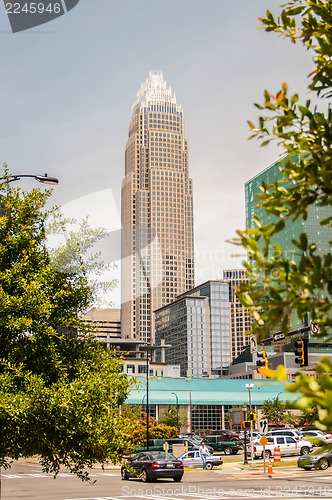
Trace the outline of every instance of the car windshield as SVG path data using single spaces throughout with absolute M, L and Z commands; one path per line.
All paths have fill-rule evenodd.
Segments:
M 178 460 L 172 454 L 164 452 L 156 452 L 148 454 L 152 457 L 153 460 Z

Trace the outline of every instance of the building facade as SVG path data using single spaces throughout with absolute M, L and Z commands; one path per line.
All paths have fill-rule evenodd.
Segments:
M 146 342 L 153 342 L 155 333 L 153 311 L 171 302 L 178 296 L 194 286 L 193 208 L 192 181 L 189 177 L 188 160 L 188 142 L 185 138 L 183 113 L 160 71 L 153 71 L 142 85 L 132 110 L 125 156 L 125 177 L 122 184 L 122 225 L 123 229 L 122 246 L 122 302 L 121 311 L 122 337 L 140 339 Z
M 250 339 L 248 333 L 250 329 L 252 321 L 246 310 L 242 305 L 236 295 L 236 293 L 241 282 L 247 281 L 245 269 L 235 269 L 231 270 L 223 270 L 223 279 L 228 281 L 229 285 L 229 297 L 230 319 L 231 347 L 231 361 L 237 358 L 244 350 L 248 346 Z
M 300 251 L 292 242 L 292 240 L 299 240 L 302 232 L 307 234 L 309 244 L 314 243 L 316 246 L 316 251 L 319 256 L 330 252 L 331 231 L 328 225 L 324 226 L 320 226 L 320 221 L 331 216 L 331 209 L 329 206 L 323 207 L 315 205 L 311 205 L 308 209 L 308 216 L 306 220 L 300 217 L 295 220 L 290 219 L 285 221 L 285 226 L 283 230 L 276 234 L 271 239 L 271 245 L 280 245 L 283 256 L 298 261 L 300 256 Z M 274 182 L 283 180 L 282 170 L 283 166 L 287 160 L 287 156 L 270 166 L 250 180 L 245 185 L 246 225 L 247 230 L 256 227 L 254 219 L 254 214 L 258 215 L 262 224 L 274 223 L 279 220 L 275 215 L 266 213 L 265 208 L 257 205 L 258 203 L 256 196 L 261 192 L 260 187 L 263 181 L 267 184 L 273 184 Z M 289 327 L 291 331 L 296 330 L 309 325 L 309 318 L 305 318 L 301 321 L 294 312 Z
M 155 334 L 156 346 L 164 343 L 172 346 L 165 350 L 165 360 L 167 364 L 179 364 L 181 368 L 181 376 L 208 377 L 221 376 L 231 362 L 230 326 L 229 307 L 229 282 L 220 280 L 206 282 L 178 297 L 174 302 L 159 309 L 155 312 L 156 336 Z
M 85 313 L 84 318 L 85 322 L 92 327 L 91 331 L 99 342 L 103 344 L 106 349 L 110 349 L 114 339 L 121 339 L 121 330 L 120 309 L 110 308 L 101 308 L 93 307 Z
M 246 386 L 248 380 L 219 378 L 213 379 L 191 378 L 164 378 L 152 378 L 149 383 L 149 413 L 157 418 L 171 405 L 178 403 L 181 410 L 187 412 L 188 426 L 187 431 L 194 433 L 203 431 L 208 434 L 212 431 L 221 430 L 226 428 L 242 429 L 241 422 L 237 425 L 233 420 L 233 424 L 227 419 L 227 415 L 233 407 L 240 408 L 249 405 L 249 395 Z M 260 429 L 259 422 L 261 416 L 260 408 L 267 399 L 273 399 L 277 397 L 282 401 L 291 401 L 296 399 L 297 395 L 285 392 L 284 384 L 276 380 L 255 380 L 251 389 L 251 401 L 253 412 L 257 414 L 257 419 L 254 423 L 254 428 Z M 130 392 L 126 401 L 127 404 L 144 406 L 144 396 L 146 392 L 145 380 L 142 376 L 141 384 L 137 384 Z

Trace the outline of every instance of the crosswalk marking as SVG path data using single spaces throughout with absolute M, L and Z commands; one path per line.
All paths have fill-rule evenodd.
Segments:
M 124 497 L 112 497 L 106 496 L 108 497 L 88 497 L 90 498 L 85 497 L 73 498 L 63 499 L 66 500 L 122 500 L 120 499 Z
M 53 474 L 33 473 L 11 474 L 6 474 L 2 473 L 2 478 L 7 479 L 13 479 L 30 478 L 28 477 L 35 478 L 53 478 Z M 102 473 L 89 474 L 89 477 L 106 476 L 119 476 L 119 474 L 115 473 L 108 473 L 100 472 Z M 67 473 L 60 473 L 56 476 L 62 478 L 77 477 L 73 474 Z

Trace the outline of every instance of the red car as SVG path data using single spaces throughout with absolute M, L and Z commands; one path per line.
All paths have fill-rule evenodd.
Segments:
M 211 431 L 211 435 L 217 435 L 222 437 L 220 438 L 224 441 L 244 441 L 240 439 L 240 434 L 232 430 L 213 430 L 215 431 Z

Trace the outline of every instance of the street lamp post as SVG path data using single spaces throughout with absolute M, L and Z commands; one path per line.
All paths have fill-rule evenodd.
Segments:
M 253 425 L 252 414 L 251 395 L 251 390 L 254 386 L 254 384 L 246 384 L 246 388 L 248 389 L 249 395 L 249 399 L 250 417 L 250 430 L 251 438 L 250 436 L 251 446 L 251 465 L 253 461 Z
M 244 427 L 244 465 L 248 464 L 247 455 L 247 429 L 248 428 Z M 245 413 L 245 422 L 247 419 L 247 404 L 244 404 L 243 406 L 243 410 Z
M 279 395 L 282 394 L 282 391 L 278 393 L 276 398 L 276 402 L 277 418 L 277 427 L 279 424 Z
M 146 420 L 146 431 L 147 451 L 149 451 L 149 354 L 159 348 L 165 348 L 172 347 L 169 345 L 154 346 L 150 345 L 146 344 L 147 345 L 140 346 L 140 350 L 146 352 Z
M 176 404 L 177 424 L 177 429 L 179 434 L 179 408 L 178 397 L 176 393 L 172 392 L 171 394 L 173 394 L 175 396 L 176 400 Z
M 43 176 L 44 175 L 25 174 L 9 175 L 8 177 L 4 177 L 0 178 L 0 181 L 5 180 L 6 183 L 8 183 L 20 180 L 22 178 L 33 178 L 39 182 L 52 185 L 57 185 L 59 182 L 57 178 L 53 177 L 48 177 L 47 173 Z

